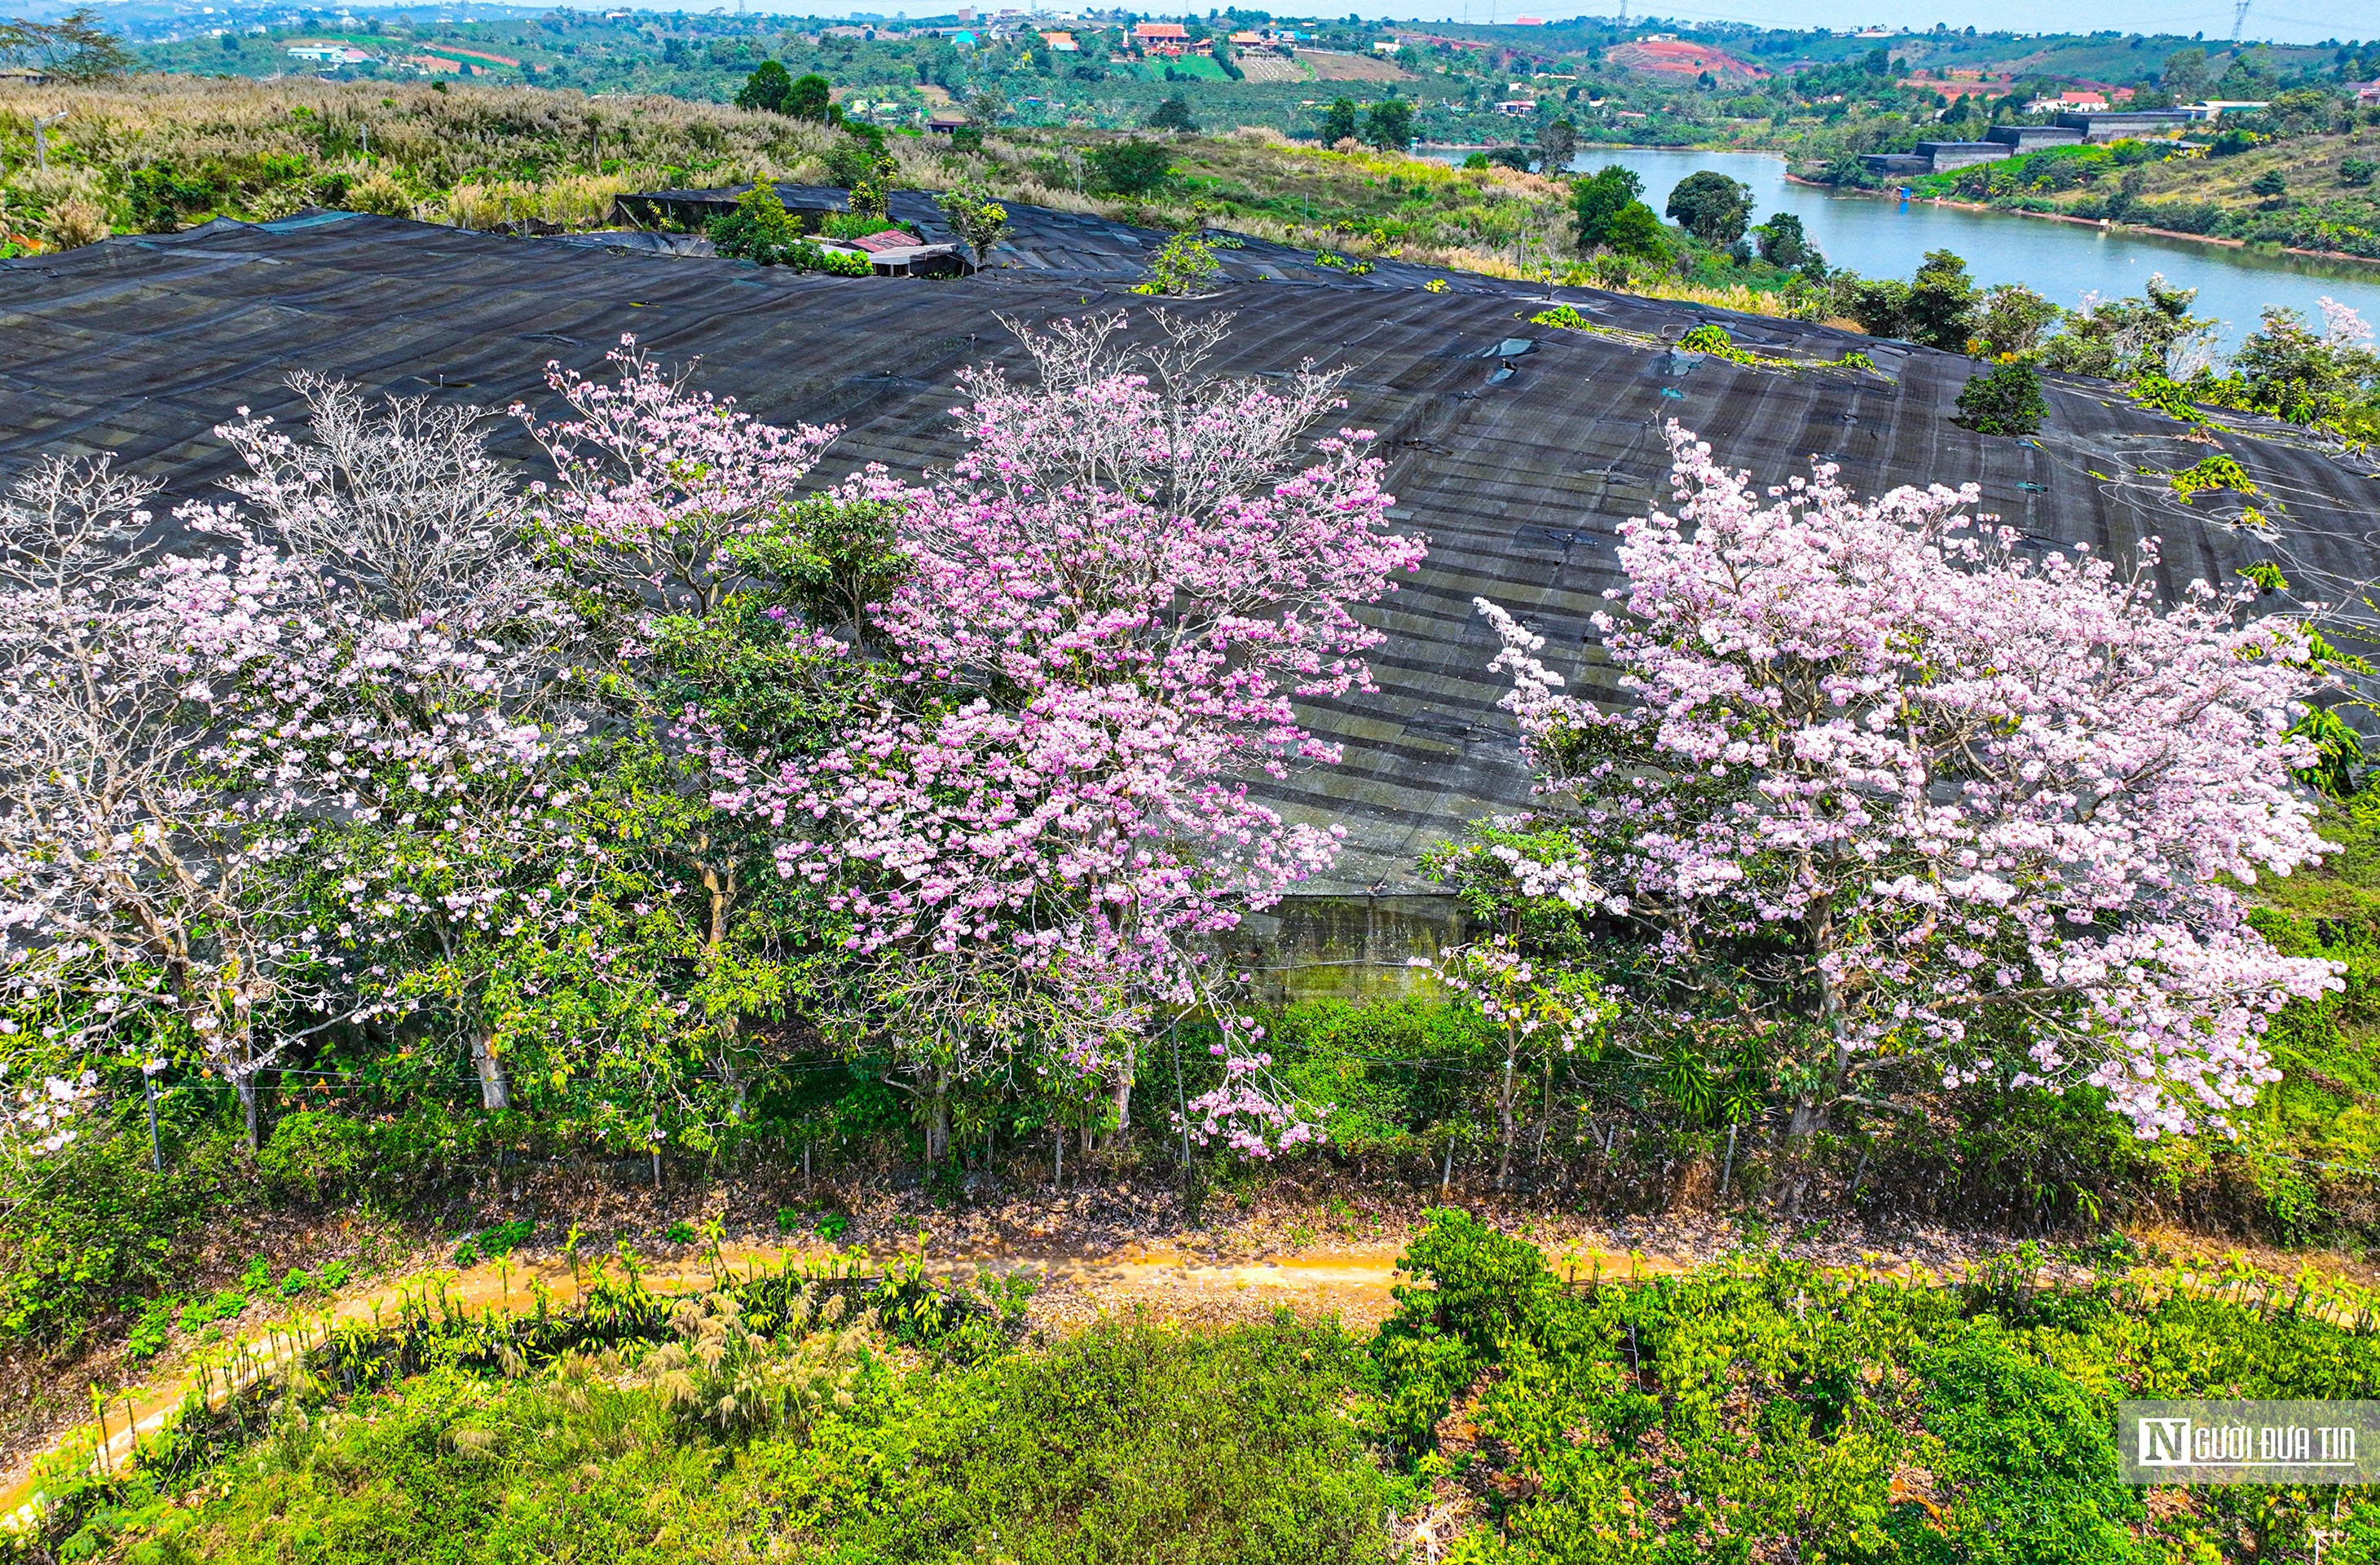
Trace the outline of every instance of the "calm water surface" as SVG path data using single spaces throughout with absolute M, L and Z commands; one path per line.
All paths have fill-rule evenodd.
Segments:
M 1796 213 L 1830 264 L 1875 277 L 1909 277 L 1928 250 L 1947 248 L 1963 256 L 1978 283 L 2022 282 L 2064 306 L 2079 306 L 2086 295 L 2139 297 L 2151 274 L 2162 273 L 2169 284 L 2199 290 L 2193 312 L 2218 320 L 2226 346 L 2253 329 L 2265 304 L 2292 306 L 2319 322 L 2318 300 L 2326 295 L 2357 309 L 2366 321 L 2380 325 L 2380 266 L 2340 265 L 2017 216 L 1846 194 L 1787 182 L 1783 159 L 1769 154 L 1600 149 L 1583 151 L 1571 166 L 1588 172 L 1617 162 L 1640 176 L 1647 202 L 1659 212 L 1675 184 L 1694 172 L 1717 169 L 1753 189 L 1755 223 L 1779 211 Z M 1457 163 L 1461 153 L 1428 154 Z

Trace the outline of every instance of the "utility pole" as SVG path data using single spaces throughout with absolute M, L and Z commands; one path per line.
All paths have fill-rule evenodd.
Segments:
M 2241 40 L 2244 19 L 2249 11 L 2252 0 L 2235 0 L 2235 15 L 2233 27 L 2230 35 L 2230 42 L 2236 46 Z
M 162 1176 L 162 1150 L 160 1143 L 154 1073 L 144 1066 L 143 1072 L 144 1092 L 146 1099 L 148 1126 L 152 1150 L 152 1171 Z
M 63 121 L 67 116 L 65 110 L 57 114 L 44 117 L 37 116 L 32 121 L 34 147 L 36 153 L 37 169 L 46 171 L 46 157 L 45 132 L 47 128 Z

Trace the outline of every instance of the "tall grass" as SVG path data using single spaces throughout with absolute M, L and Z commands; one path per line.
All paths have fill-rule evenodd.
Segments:
M 780 115 L 661 97 L 589 99 L 577 91 L 498 86 L 200 78 L 160 74 L 102 83 L 0 88 L 0 241 L 14 230 L 57 249 L 122 231 L 194 223 L 212 215 L 270 220 L 312 203 L 444 222 L 468 228 L 590 229 L 611 224 L 619 193 L 674 185 L 723 186 L 759 179 L 822 183 L 835 131 Z M 936 139 L 890 138 L 897 185 L 928 189 L 975 183 L 1011 201 L 1095 213 L 1163 229 L 1211 225 L 1305 250 L 1409 261 L 1516 280 L 1560 276 L 1576 266 L 1564 185 L 1520 170 L 1464 169 L 1394 152 L 1319 149 L 1261 128 L 1177 143 L 1178 179 L 1148 197 L 1124 200 L 1088 189 L 1079 136 L 1022 130 L 965 153 Z M 1779 300 L 1755 289 L 1646 277 L 1629 291 L 1757 313 L 1779 313 Z M 63 116 L 47 130 L 47 169 L 34 166 L 35 117 Z
M 821 179 L 830 130 L 783 116 L 660 97 L 591 99 L 574 91 L 458 84 L 335 83 L 300 77 L 266 80 L 156 76 L 105 82 L 0 89 L 0 209 L 55 244 L 60 210 L 74 200 L 95 203 L 117 230 L 143 225 L 134 185 L 145 170 L 175 179 L 184 222 L 212 212 L 245 218 L 279 216 L 310 201 L 348 205 L 351 193 L 368 189 L 369 208 L 486 225 L 528 218 L 570 228 L 602 224 L 618 191 L 667 183 L 728 184 L 754 178 Z M 64 115 L 46 130 L 47 169 L 35 167 L 32 120 Z

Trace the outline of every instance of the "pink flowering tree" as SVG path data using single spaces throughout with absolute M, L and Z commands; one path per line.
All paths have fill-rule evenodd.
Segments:
M 1660 1034 L 1720 1030 L 1760 1040 L 1787 1095 L 1789 1146 L 1827 1127 L 1835 1110 L 1929 1083 L 2098 1087 L 2143 1138 L 2226 1123 L 2277 1075 L 2260 1038 L 2280 1006 L 2338 986 L 2333 963 L 2278 956 L 2246 922 L 2240 887 L 2319 860 L 2312 802 L 2290 779 L 2312 753 L 2288 733 L 2317 683 L 2305 626 L 2281 618 L 2242 619 L 2242 599 L 2194 582 L 2175 603 L 2159 601 L 2148 558 L 2130 573 L 2082 549 L 2027 558 L 2013 533 L 1973 515 L 1975 489 L 1904 488 L 1870 501 L 1850 494 L 1828 466 L 1764 493 L 1672 424 L 1678 509 L 1623 528 L 1621 617 L 1597 620 L 1619 686 L 1608 707 L 1572 693 L 1540 658 L 1544 641 L 1484 599 L 1543 804 L 1534 816 L 1503 821 L 1447 862 L 1456 879 L 1516 908 L 1560 912 L 1594 927 L 1632 1001 L 1619 1031 L 1651 1059 Z
M 555 465 L 556 481 L 530 485 L 530 523 L 580 584 L 608 591 L 619 611 L 633 623 L 674 608 L 710 614 L 747 572 L 732 554 L 737 541 L 778 527 L 807 491 L 804 481 L 837 429 L 808 425 L 786 431 L 756 419 L 727 399 L 688 388 L 686 376 L 668 374 L 625 336 L 609 357 L 617 377 L 606 382 L 549 364 L 548 383 L 570 415 L 555 423 L 536 423 L 526 407 L 515 407 Z
M 714 760 L 809 751 L 841 726 L 841 690 L 858 675 L 844 648 L 787 611 L 806 596 L 783 583 L 842 553 L 820 539 L 852 519 L 819 503 L 808 479 L 834 427 L 776 428 L 662 369 L 624 336 L 606 382 L 549 365 L 547 382 L 566 413 L 544 423 L 516 408 L 553 463 L 555 480 L 529 486 L 525 524 L 547 562 L 598 599 L 588 662 L 612 726 L 636 735 L 632 795 L 613 799 L 622 835 L 647 845 L 661 878 L 685 880 L 697 912 L 698 977 L 687 1000 L 708 1036 L 711 1066 L 729 1083 L 739 1110 L 755 1066 L 741 1043 L 747 1017 L 784 1010 L 798 981 L 752 892 L 754 880 L 773 879 L 767 839 L 747 818 L 713 807 Z M 628 904 L 658 906 L 677 898 L 644 895 Z M 851 604 L 816 618 L 849 619 Z
M 237 525 L 276 543 L 299 564 L 310 591 L 281 625 L 278 656 L 256 667 L 217 753 L 226 779 L 252 776 L 267 754 L 321 818 L 310 880 L 322 940 L 346 955 L 346 998 L 361 1016 L 433 1041 L 461 1042 L 488 1110 L 513 1108 L 521 1069 L 539 1091 L 591 1082 L 599 1133 L 642 1146 L 702 1115 L 686 1087 L 703 1072 L 699 1043 L 710 1031 L 677 980 L 696 954 L 680 900 L 650 863 L 652 819 L 640 787 L 662 763 L 635 736 L 610 733 L 597 693 L 605 672 L 581 666 L 601 643 L 577 611 L 573 584 L 538 556 L 518 482 L 487 450 L 484 415 L 398 397 L 373 406 L 346 386 L 298 376 L 309 417 L 297 432 L 247 416 L 218 430 L 248 469 L 226 482 L 238 505 L 185 508 L 184 521 L 218 530 Z
M 0 504 L 0 918 L 8 1033 L 30 1026 L 49 1047 L 90 1055 L 119 1045 L 143 1055 L 162 1047 L 188 1049 L 237 1089 L 254 1143 L 259 1078 L 290 1046 L 290 1025 L 336 1007 L 338 959 L 317 940 L 300 880 L 317 831 L 303 807 L 305 784 L 283 761 L 279 734 L 258 734 L 237 785 L 226 786 L 220 745 L 257 670 L 280 659 L 285 619 L 308 599 L 308 585 L 285 557 L 233 531 L 200 552 L 166 554 L 143 546 L 153 487 L 100 461 L 46 460 L 18 479 Z
M 1368 432 L 1350 430 L 1309 441 L 1310 429 L 1341 404 L 1337 376 L 1306 369 L 1273 383 L 1210 376 L 1202 368 L 1222 329 L 1159 318 L 1160 346 L 1135 346 L 1119 314 L 1020 334 L 1038 374 L 1025 386 L 989 368 L 967 372 L 958 419 L 969 450 L 953 467 L 914 486 L 871 468 L 833 497 L 892 514 L 909 571 L 870 615 L 892 671 L 825 753 L 735 771 L 720 797 L 769 821 L 781 873 L 828 899 L 845 951 L 904 1001 L 848 1019 L 894 1039 L 927 1105 L 929 1152 L 944 1155 L 951 1085 L 1026 1052 L 1028 1065 L 1103 1077 L 1117 1129 L 1129 1125 L 1131 1082 L 1153 1025 L 1203 1007 L 1225 1017 L 1226 1084 L 1188 1107 L 1195 1133 L 1250 1150 L 1310 1133 L 1263 1085 L 1252 1041 L 1200 962 L 1201 942 L 1332 862 L 1338 831 L 1288 822 L 1249 794 L 1249 777 L 1336 758 L 1301 722 L 1293 702 L 1370 687 L 1362 653 L 1380 638 L 1353 611 L 1383 596 L 1424 554 L 1421 540 L 1390 532 Z

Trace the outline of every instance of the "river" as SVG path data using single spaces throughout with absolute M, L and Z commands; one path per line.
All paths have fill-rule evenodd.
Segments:
M 1659 212 L 1675 184 L 1692 173 L 1715 169 L 1744 183 L 1754 191 L 1755 223 L 1779 211 L 1796 213 L 1830 264 L 1874 277 L 1908 278 L 1928 250 L 1948 248 L 1962 256 L 1978 283 L 2024 282 L 2063 306 L 2079 306 L 2086 296 L 2140 296 L 2150 274 L 2162 273 L 2168 283 L 2199 290 L 2194 313 L 2220 321 L 2222 343 L 2230 347 L 2253 328 L 2265 304 L 2292 306 L 2319 324 L 2318 300 L 2325 295 L 2357 309 L 2365 321 L 2380 327 L 2380 266 L 2327 262 L 2015 215 L 1844 193 L 1787 182 L 1784 159 L 1772 154 L 1590 147 L 1572 160 L 1572 168 L 1589 172 L 1616 162 L 1640 176 L 1647 202 Z M 1439 161 L 1460 161 L 1462 152 L 1432 152 Z

